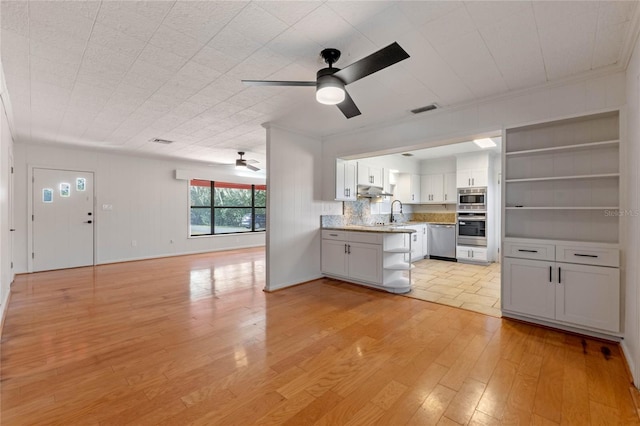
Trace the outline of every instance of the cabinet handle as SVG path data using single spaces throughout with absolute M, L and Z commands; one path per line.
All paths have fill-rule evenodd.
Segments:
M 559 269 L 559 274 L 558 278 L 559 280 L 559 284 L 561 284 L 561 269 L 559 266 L 558 271 Z
M 574 256 L 585 257 L 593 258 L 597 258 L 599 257 L 598 255 L 594 255 L 584 254 L 575 253 Z
M 351 249 L 350 243 L 348 246 L 347 244 L 348 250 L 348 254 L 352 253 L 351 252 L 350 248 Z
M 446 202 L 447 198 L 447 194 L 444 194 L 444 199 Z
M 347 252 L 347 244 L 344 244 L 345 252 L 346 254 Z
M 475 185 L 475 178 L 472 178 L 472 185 Z
M 519 252 L 536 253 L 538 253 L 538 251 L 536 250 L 520 249 L 518 249 Z
M 330 234 L 328 235 L 336 237 L 339 235 L 337 234 Z
M 552 283 L 552 266 L 549 266 L 549 282 Z

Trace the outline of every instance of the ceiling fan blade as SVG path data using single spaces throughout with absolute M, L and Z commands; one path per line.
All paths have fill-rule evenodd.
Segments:
M 360 115 L 361 113 L 357 106 L 355 104 L 353 100 L 345 90 L 345 98 L 343 102 L 337 104 L 337 106 L 347 119 Z
M 246 168 L 253 171 L 259 171 L 260 169 L 252 165 L 248 164 L 247 163 Z
M 392 65 L 410 57 L 410 56 L 396 41 L 388 46 L 338 71 L 333 75 L 341 79 L 345 84 L 349 84 Z
M 245 85 L 254 86 L 311 86 L 315 87 L 317 82 L 313 81 L 279 81 L 257 80 L 241 80 Z

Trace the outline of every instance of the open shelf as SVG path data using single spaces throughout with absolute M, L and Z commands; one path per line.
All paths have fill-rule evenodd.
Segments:
M 406 277 L 402 277 L 386 283 L 384 283 L 384 287 L 397 288 L 405 288 L 410 286 L 410 282 L 409 278 Z
M 394 264 L 387 266 L 386 266 L 382 269 L 389 270 L 401 270 L 401 271 L 414 269 L 416 267 L 415 266 L 409 263 L 397 263 L 399 264 Z
M 618 177 L 621 175 L 618 173 L 608 173 L 606 174 L 596 174 L 586 175 L 566 176 L 544 177 L 533 178 L 511 179 L 506 179 L 504 183 L 530 182 L 562 180 L 573 180 L 584 179 L 605 178 Z
M 610 141 L 593 142 L 589 143 L 559 146 L 545 148 L 533 149 L 509 152 L 506 152 L 505 155 L 509 157 L 511 156 L 528 155 L 540 154 L 557 152 L 566 151 L 575 151 L 586 150 L 609 147 L 610 146 L 614 146 L 619 144 L 619 140 L 608 140 Z
M 385 253 L 409 253 L 412 251 L 408 248 L 400 247 L 399 248 L 387 249 L 384 250 Z

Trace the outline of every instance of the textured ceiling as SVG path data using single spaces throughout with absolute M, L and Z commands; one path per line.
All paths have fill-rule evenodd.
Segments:
M 637 3 L 608 1 L 420 2 L 267 1 L 263 2 L 177 1 L 1 1 L 1 57 L 11 104 L 14 133 L 18 141 L 74 144 L 213 162 L 232 162 L 238 150 L 248 151 L 247 157 L 264 161 L 265 132 L 260 123 L 272 121 L 310 133 L 326 135 L 409 116 L 408 110 L 435 102 L 444 107 L 607 68 L 620 69 L 626 65 L 637 19 Z M 363 115 L 347 120 L 336 107 L 316 104 L 313 88 L 245 87 L 239 79 L 314 80 L 316 70 L 323 67 L 318 54 L 323 47 L 336 47 L 343 52 L 337 67 L 343 67 L 396 40 L 412 57 L 347 87 Z M 148 142 L 157 137 L 176 141 L 168 146 Z

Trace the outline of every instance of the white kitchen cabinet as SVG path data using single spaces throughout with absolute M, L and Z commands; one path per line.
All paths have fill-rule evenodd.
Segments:
M 466 246 L 457 246 L 456 251 L 456 257 L 459 261 L 466 262 L 477 262 L 484 263 L 488 262 L 488 251 L 486 247 Z
M 421 179 L 420 175 L 414 174 L 401 173 L 398 174 L 395 192 L 395 198 L 406 204 L 415 204 L 421 202 Z
M 383 168 L 369 165 L 366 163 L 359 161 L 357 164 L 357 172 L 358 176 L 357 181 L 358 185 L 367 185 L 379 187 L 383 187 L 384 182 L 383 175 Z
M 456 163 L 457 185 L 458 188 L 476 187 L 484 187 L 488 186 L 489 180 L 489 153 L 479 153 L 477 154 L 470 154 L 457 157 Z
M 346 242 L 337 240 L 323 239 L 322 244 L 322 259 L 321 266 L 323 273 L 343 277 L 348 277 L 349 271 L 347 251 Z
M 510 258 L 505 258 L 503 262 L 502 287 L 502 309 L 542 318 L 555 319 L 555 306 L 556 290 L 552 275 L 554 270 L 555 262 Z
M 428 242 L 429 241 L 428 234 L 429 233 L 428 226 L 430 225 L 425 224 L 422 228 L 423 237 L 422 244 L 422 257 L 426 259 L 429 255 L 429 251 Z
M 411 244 L 408 232 L 356 232 L 337 230 L 322 230 L 321 269 L 323 274 L 329 276 L 395 293 L 405 293 L 410 291 L 411 273 L 412 266 L 410 261 L 404 258 L 411 252 Z
M 444 203 L 444 174 L 440 173 L 438 174 L 421 175 L 421 195 L 420 197 L 421 203 Z
M 382 283 L 382 244 L 370 244 L 354 242 L 347 242 L 347 252 L 349 277 L 357 280 L 375 283 Z
M 336 200 L 341 201 L 355 201 L 357 198 L 356 173 L 357 166 L 356 162 L 347 160 L 337 159 L 336 162 Z
M 457 188 L 476 187 L 484 187 L 488 186 L 488 169 L 477 169 L 475 170 L 461 170 L 457 171 Z
M 549 242 L 534 240 L 529 244 L 526 240 L 506 241 L 506 253 L 502 265 L 502 313 L 507 316 L 511 314 L 545 320 L 564 325 L 600 332 L 611 332 L 616 333 L 620 331 L 620 282 L 617 252 L 617 248 L 588 245 L 581 250 L 575 250 L 575 245 L 563 242 L 555 243 L 551 248 Z M 539 260 L 555 256 L 555 260 Z M 574 263 L 562 262 L 557 260 L 570 260 Z M 617 266 L 600 266 L 602 263 Z
M 456 172 L 444 173 L 444 203 L 453 204 L 457 204 L 457 180 L 456 182 L 457 177 Z
M 324 274 L 376 284 L 382 284 L 382 234 L 338 231 L 323 231 L 322 238 L 322 258 L 321 267 Z

